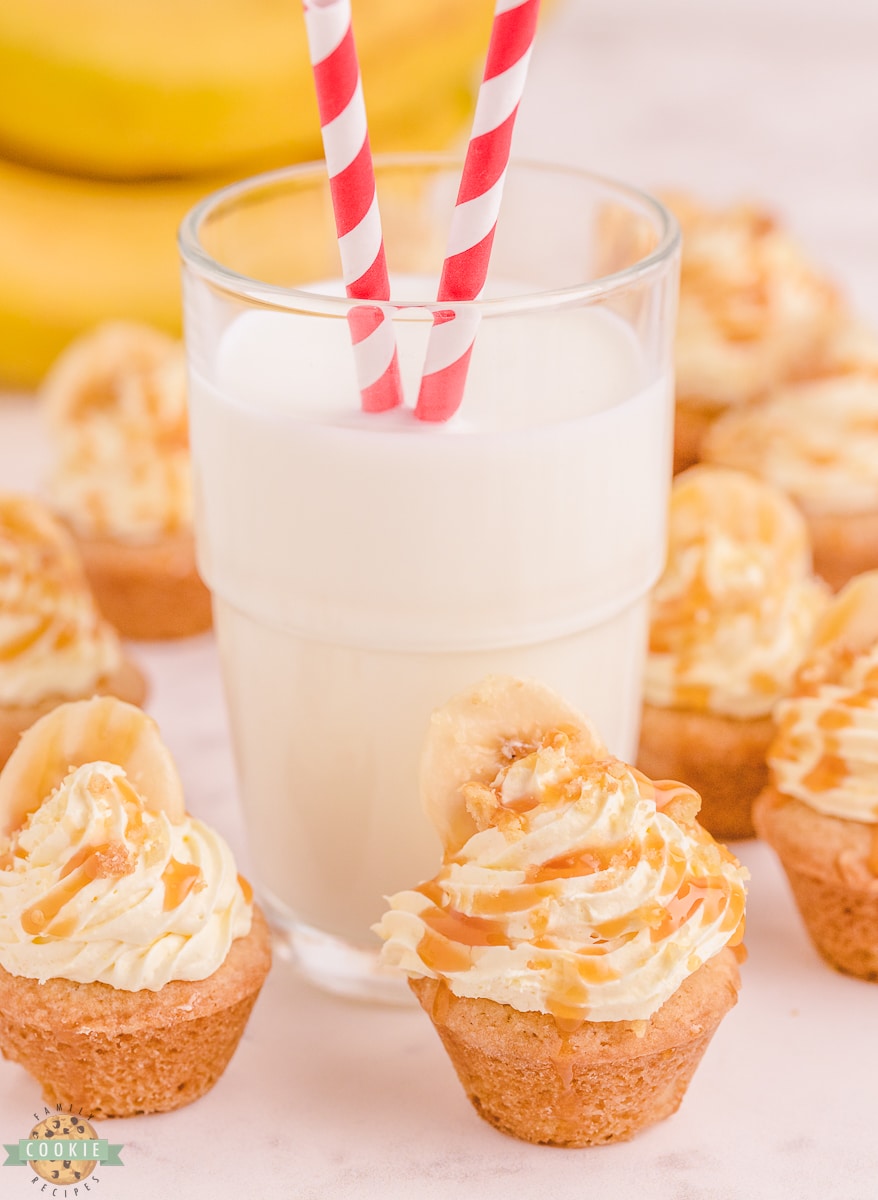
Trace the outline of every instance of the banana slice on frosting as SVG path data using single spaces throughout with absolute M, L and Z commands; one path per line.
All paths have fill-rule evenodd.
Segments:
M 95 761 L 107 761 L 122 767 L 151 812 L 164 812 L 172 823 L 179 824 L 185 817 L 183 787 L 172 758 L 162 741 L 156 723 L 139 708 L 110 696 L 62 704 L 40 719 L 24 733 L 0 776 L 0 835 L 7 835 L 19 827 L 30 813 L 36 810 L 73 768 Z
M 870 648 L 878 639 L 878 569 L 854 577 L 837 595 L 816 626 L 809 658 L 820 655 L 820 651 L 847 652 L 857 654 Z
M 433 713 L 421 760 L 420 776 L 421 796 L 426 813 L 436 828 L 448 853 L 454 854 L 478 829 L 468 811 L 461 788 L 469 782 L 489 784 L 505 765 L 534 751 L 548 733 L 559 731 L 569 735 L 571 754 L 587 758 L 603 758 L 609 753 L 589 721 L 547 687 L 534 681 L 495 674 L 456 696 Z

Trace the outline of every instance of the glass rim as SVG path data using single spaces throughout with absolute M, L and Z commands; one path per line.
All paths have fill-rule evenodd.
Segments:
M 260 173 L 216 189 L 194 205 L 183 218 L 178 229 L 178 247 L 183 263 L 222 291 L 259 305 L 287 311 L 308 312 L 344 318 L 364 301 L 303 288 L 292 288 L 266 282 L 235 271 L 215 259 L 203 246 L 199 235 L 203 224 L 220 206 L 243 198 L 252 191 L 317 173 L 328 183 L 325 160 L 313 160 Z M 648 210 L 658 222 L 659 244 L 646 256 L 620 270 L 582 283 L 500 297 L 453 302 L 453 307 L 477 311 L 484 317 L 548 308 L 569 302 L 586 304 L 607 298 L 660 274 L 679 248 L 682 234 L 676 218 L 662 202 L 646 191 L 604 175 L 572 165 L 532 159 L 511 158 L 509 168 L 577 179 L 606 188 Z M 407 167 L 462 168 L 463 154 L 413 152 L 374 155 L 375 169 Z M 448 309 L 452 302 L 407 300 L 402 308 L 434 312 Z M 395 301 L 369 300 L 369 305 L 395 312 L 399 308 Z

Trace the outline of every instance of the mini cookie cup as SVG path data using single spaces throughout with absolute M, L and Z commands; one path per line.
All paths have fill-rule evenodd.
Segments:
M 530 1142 L 565 1147 L 587 1147 L 626 1139 L 676 1112 L 696 1068 L 719 1023 L 736 1002 L 740 982 L 736 953 L 727 947 L 693 973 L 648 1021 L 585 1022 L 566 1034 L 551 1014 L 524 1012 L 490 1000 L 456 997 L 443 980 L 412 977 L 409 985 L 435 1026 L 467 1095 L 479 1115 L 502 1132 Z
M 101 612 L 125 637 L 141 640 L 162 640 L 191 636 L 211 629 L 212 619 L 210 593 L 197 572 L 193 534 L 187 530 L 165 535 L 148 544 L 130 544 L 107 537 L 86 537 L 74 532 L 90 587 Z
M 759 797 L 753 810 L 757 831 L 775 850 L 787 875 L 798 908 L 812 942 L 823 958 L 837 970 L 872 982 L 878 979 L 878 826 L 825 815 L 769 785 Z
M 213 1087 L 234 1053 L 271 963 L 270 934 L 262 911 L 254 905 L 251 932 L 233 942 L 224 962 L 209 978 L 197 981 L 171 981 L 158 990 L 123 991 L 102 983 L 77 983 L 62 979 L 37 980 L 11 975 L 0 967 L 0 1047 L 5 1057 L 19 1063 L 41 1083 L 46 1103 L 89 1112 L 100 1119 L 174 1110 L 195 1100 Z
M 775 731 L 771 717 L 739 719 L 705 711 L 667 708 L 644 704 L 637 766 L 652 779 L 673 779 L 685 783 L 700 794 L 702 803 L 698 815 L 698 822 L 720 841 L 752 838 L 755 834 L 751 806 L 768 781 L 767 752 Z

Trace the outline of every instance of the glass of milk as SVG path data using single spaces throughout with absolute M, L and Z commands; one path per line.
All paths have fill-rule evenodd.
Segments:
M 671 472 L 672 362 L 679 238 L 674 220 L 657 201 L 631 188 L 570 168 L 515 162 L 509 169 L 485 294 L 472 306 L 481 318 L 461 407 L 447 424 L 424 424 L 412 416 L 433 311 L 446 307 L 433 302 L 462 163 L 452 157 L 404 156 L 375 162 L 393 299 L 392 310 L 407 406 L 386 414 L 361 414 L 338 253 L 329 189 L 323 163 L 282 170 L 228 187 L 199 204 L 181 229 L 199 568 L 211 590 L 237 767 L 259 894 L 281 940 L 309 979 L 337 993 L 381 1000 L 408 994 L 377 967 L 371 925 L 383 913 L 383 897 L 436 873 L 441 848 L 419 805 L 417 762 L 431 711 L 491 671 L 542 680 L 591 717 L 613 751 L 630 760 L 636 749 L 650 589 L 664 565 L 666 503 Z

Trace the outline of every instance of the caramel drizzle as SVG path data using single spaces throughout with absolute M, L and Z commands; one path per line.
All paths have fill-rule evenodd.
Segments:
M 118 878 L 130 872 L 131 867 L 127 851 L 122 847 L 109 842 L 97 846 L 88 845 L 81 848 L 61 868 L 59 883 L 23 913 L 21 923 L 24 932 L 32 936 L 51 934 L 58 936 L 66 936 L 73 930 L 66 927 L 61 931 L 54 923 L 63 909 L 87 886 L 98 878 Z
M 176 908 L 195 890 L 202 890 L 206 885 L 201 870 L 196 864 L 188 863 L 182 863 L 172 857 L 162 874 L 161 879 L 164 889 L 163 912 L 167 912 Z

